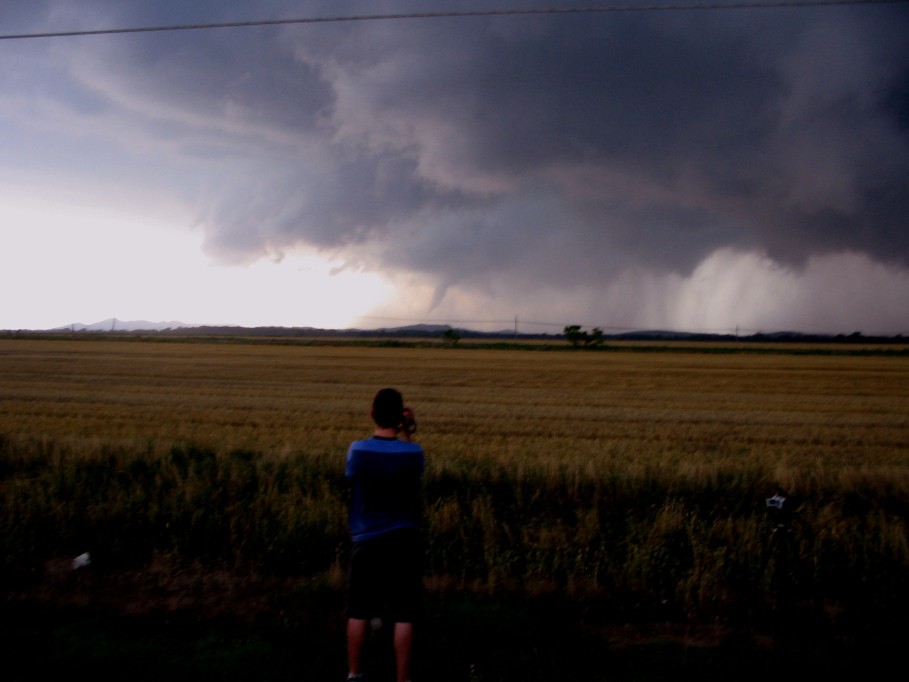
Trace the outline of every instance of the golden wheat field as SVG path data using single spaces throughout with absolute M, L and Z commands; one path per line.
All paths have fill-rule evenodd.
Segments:
M 561 631 L 563 645 L 585 632 L 653 623 L 779 638 L 794 644 L 838 670 L 844 642 L 877 642 L 904 632 L 909 562 L 909 357 L 903 347 L 674 344 L 611 344 L 592 350 L 540 344 L 356 343 L 342 340 L 95 337 L 0 338 L 0 584 L 22 612 L 46 628 L 37 608 L 45 600 L 94 602 L 105 595 L 125 613 L 154 593 L 153 608 L 191 598 L 182 578 L 193 570 L 201 586 L 231 575 L 236 584 L 274 577 L 293 581 L 268 597 L 276 618 L 296 598 L 298 613 L 335 622 L 347 551 L 344 459 L 349 442 L 372 433 L 369 406 L 377 388 L 395 385 L 416 412 L 418 439 L 427 450 L 424 574 L 428 598 L 442 622 L 457 623 L 454 648 L 436 631 L 423 657 L 457 659 L 462 671 L 472 669 L 474 650 L 500 661 L 508 615 L 482 605 L 537 598 L 541 609 L 557 594 L 579 618 L 566 630 L 564 616 L 537 641 Z M 525 650 L 530 624 L 506 637 L 518 674 L 468 679 L 567 679 L 540 674 Z M 766 508 L 766 498 L 781 490 L 797 502 L 798 517 L 786 518 L 783 544 L 774 544 L 780 518 Z M 60 565 L 89 552 L 94 573 L 61 578 L 44 567 Z M 572 662 L 586 669 L 589 656 L 555 656 L 553 669 Z M 320 666 L 333 669 L 340 657 L 329 648 L 319 653 Z M 315 642 L 333 641 L 335 630 L 314 624 Z M 471 637 L 485 626 L 497 634 L 471 645 Z M 630 674 L 623 679 L 667 679 L 660 662 L 658 676 Z M 2 627 L 24 642 L 14 618 Z M 742 680 L 733 646 L 731 676 Z
M 206 342 L 183 343 L 125 340 L 0 339 L 0 433 L 10 437 L 45 438 L 68 442 L 73 452 L 100 444 L 143 444 L 152 450 L 184 441 L 217 450 L 250 449 L 264 453 L 342 453 L 350 441 L 369 431 L 368 407 L 374 390 L 386 385 L 398 387 L 416 411 L 420 437 L 436 467 L 460 458 L 491 458 L 516 464 L 558 462 L 583 467 L 700 467 L 759 464 L 780 469 L 899 467 L 909 464 L 909 359 L 904 355 L 863 355 L 697 352 L 697 348 L 681 347 L 680 352 L 597 352 L 456 348 Z

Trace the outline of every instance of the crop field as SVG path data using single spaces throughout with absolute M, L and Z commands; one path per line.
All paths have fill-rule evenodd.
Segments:
M 224 606 L 243 587 L 251 593 L 265 585 L 307 614 L 306 627 L 320 629 L 312 613 L 341 611 L 347 552 L 344 459 L 349 442 L 370 435 L 369 404 L 376 389 L 394 385 L 416 412 L 419 440 L 427 451 L 425 585 L 437 637 L 424 648 L 452 660 L 444 679 L 500 680 L 569 679 L 652 679 L 618 654 L 599 678 L 574 648 L 593 634 L 662 626 L 748 640 L 751 653 L 763 640 L 817 649 L 904 635 L 909 591 L 909 356 L 904 347 L 665 344 L 610 344 L 598 349 L 522 345 L 312 342 L 262 339 L 32 338 L 0 338 L 0 580 L 17 614 L 108 596 L 140 590 L 120 611 L 155 610 L 205 593 Z M 542 604 L 576 623 L 562 641 L 519 607 L 507 604 Z M 322 631 L 325 670 L 336 677 L 338 616 L 326 616 Z M 703 679 L 707 665 L 686 647 L 681 670 Z M 58 569 L 85 552 L 93 558 L 88 572 Z M 543 654 L 542 637 L 557 639 L 567 655 Z M 264 669 L 246 678 L 235 665 L 233 674 L 210 679 L 267 679 Z M 769 509 L 766 500 L 777 493 L 787 498 L 782 513 Z M 268 679 L 290 679 L 288 661 Z M 78 666 L 86 660 L 60 655 L 56 662 Z M 531 621 L 544 628 L 537 637 L 525 629 Z M 751 662 L 754 678 L 769 671 Z M 149 606 L 154 591 L 167 597 Z

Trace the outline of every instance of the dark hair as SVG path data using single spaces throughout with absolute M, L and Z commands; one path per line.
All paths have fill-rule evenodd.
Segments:
M 392 388 L 383 388 L 377 392 L 373 400 L 372 411 L 373 418 L 377 425 L 383 428 L 395 428 L 401 425 L 404 406 L 401 393 Z

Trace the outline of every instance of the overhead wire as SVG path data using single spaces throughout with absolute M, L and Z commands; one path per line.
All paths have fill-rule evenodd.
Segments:
M 515 318 L 485 319 L 464 319 L 421 317 L 364 316 L 354 318 L 359 321 L 378 322 L 385 322 L 401 324 L 443 326 L 464 329 L 461 325 L 501 325 L 501 332 L 509 331 L 512 326 L 516 332 L 519 326 L 525 330 L 529 328 L 551 327 L 563 332 L 568 323 L 562 322 L 529 320 Z M 760 333 L 760 330 L 743 328 L 737 325 L 733 327 L 716 327 L 688 329 L 679 329 L 662 326 L 637 326 L 582 323 L 577 326 L 587 329 L 598 329 L 613 334 L 658 329 L 663 332 L 674 333 L 704 333 L 721 334 Z M 520 334 L 548 334 L 553 332 L 537 332 L 521 331 Z
M 157 32 L 218 29 L 305 24 L 451 18 L 534 15 L 613 13 L 632 13 L 666 11 L 680 11 L 782 9 L 860 5 L 901 4 L 908 0 L 745 0 L 740 2 L 660 3 L 644 5 L 609 5 L 567 8 L 562 7 L 467 10 L 351 15 L 297 18 L 251 20 L 227 22 L 196 23 L 81 30 L 2 34 L 0 40 L 38 39 Z

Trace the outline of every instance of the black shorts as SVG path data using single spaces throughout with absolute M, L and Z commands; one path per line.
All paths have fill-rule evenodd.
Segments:
M 415 622 L 420 610 L 422 598 L 423 550 L 419 531 L 412 529 L 399 529 L 370 540 L 353 544 L 350 561 L 347 616 L 352 618 L 367 619 L 378 617 L 394 622 Z

